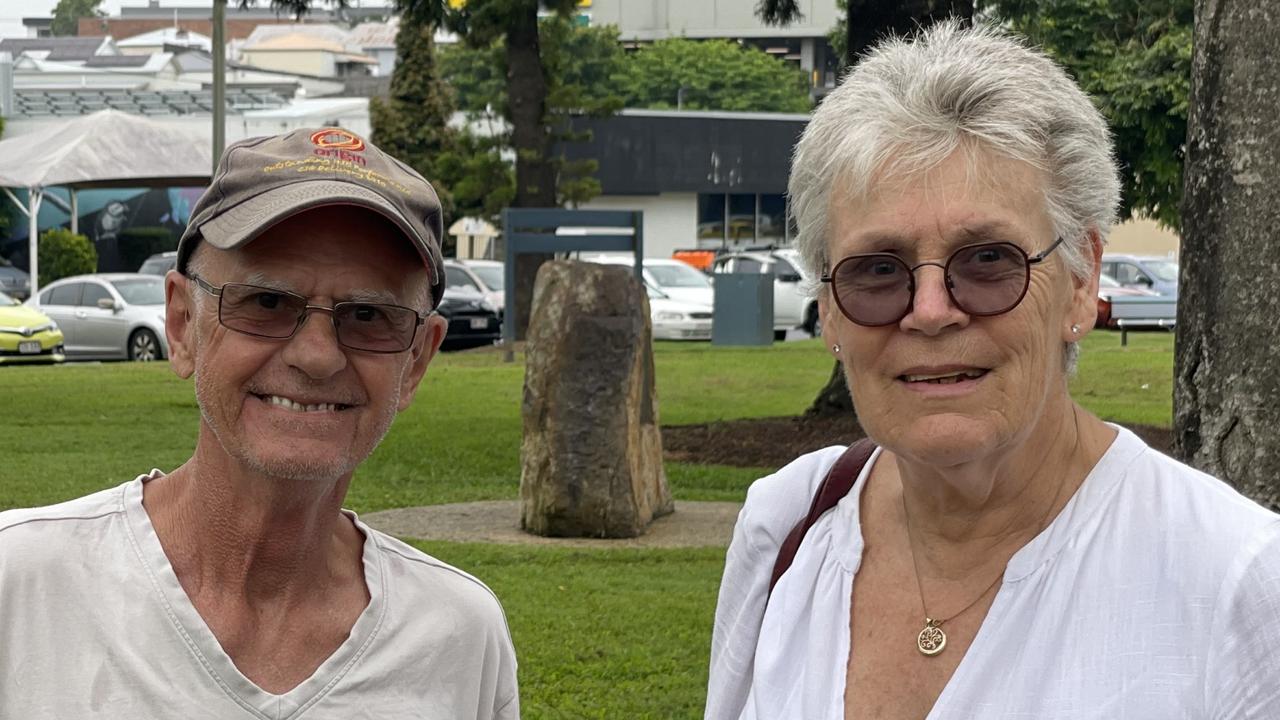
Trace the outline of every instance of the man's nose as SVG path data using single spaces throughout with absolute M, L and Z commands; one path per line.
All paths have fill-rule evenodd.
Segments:
M 339 344 L 331 307 L 308 305 L 300 327 L 287 342 L 283 352 L 283 359 L 309 376 L 318 379 L 330 377 L 347 366 L 347 356 L 343 346 Z

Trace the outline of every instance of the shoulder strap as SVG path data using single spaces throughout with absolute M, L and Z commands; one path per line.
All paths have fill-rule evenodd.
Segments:
M 809 530 L 825 512 L 836 506 L 850 491 L 875 450 L 876 446 L 870 439 L 864 438 L 852 444 L 837 460 L 818 487 L 807 515 L 793 527 L 780 547 L 773 569 L 769 584 L 769 594 L 780 578 L 791 565 L 801 543 Z

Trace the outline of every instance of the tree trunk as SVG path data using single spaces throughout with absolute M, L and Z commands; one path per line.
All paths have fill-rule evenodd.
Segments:
M 513 207 L 556 207 L 554 171 L 548 159 L 550 137 L 546 123 L 546 104 L 548 85 L 540 54 L 538 34 L 537 0 L 523 0 L 521 10 L 506 29 L 506 84 L 509 118 L 512 129 L 512 143 L 516 153 L 516 194 Z M 554 256 L 541 254 L 526 254 L 518 257 L 515 270 L 516 317 L 505 320 L 516 323 L 516 337 L 523 339 L 530 318 L 533 286 L 539 266 Z
M 814 400 L 810 407 L 806 410 L 805 415 L 812 416 L 833 416 L 850 414 L 854 412 L 852 400 L 841 363 L 837 360 L 834 365 L 833 371 L 827 383 Z
M 1280 510 L 1280 354 L 1277 350 L 1275 319 L 1280 316 L 1280 265 L 1274 260 L 1280 237 L 1280 124 L 1280 80 L 1272 63 L 1280 52 L 1280 14 L 1263 12 L 1254 0 L 1197 0 L 1182 219 L 1183 237 L 1175 366 L 1174 452 L 1181 459 L 1228 482 L 1261 503 Z

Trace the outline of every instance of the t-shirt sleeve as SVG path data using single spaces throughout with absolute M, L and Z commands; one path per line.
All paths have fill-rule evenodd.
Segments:
M 1233 720 L 1274 719 L 1280 711 L 1280 520 L 1264 527 L 1245 545 L 1227 573 L 1216 609 L 1206 675 L 1206 705 L 1213 720 Z

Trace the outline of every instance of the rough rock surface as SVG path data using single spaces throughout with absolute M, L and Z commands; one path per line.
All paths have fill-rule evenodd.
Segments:
M 641 535 L 652 520 L 675 509 L 664 475 L 654 378 L 649 305 L 645 290 L 627 268 L 569 261 L 545 263 L 538 275 L 526 350 L 526 368 L 522 410 L 524 430 L 521 485 L 521 527 L 542 536 L 627 538 Z

